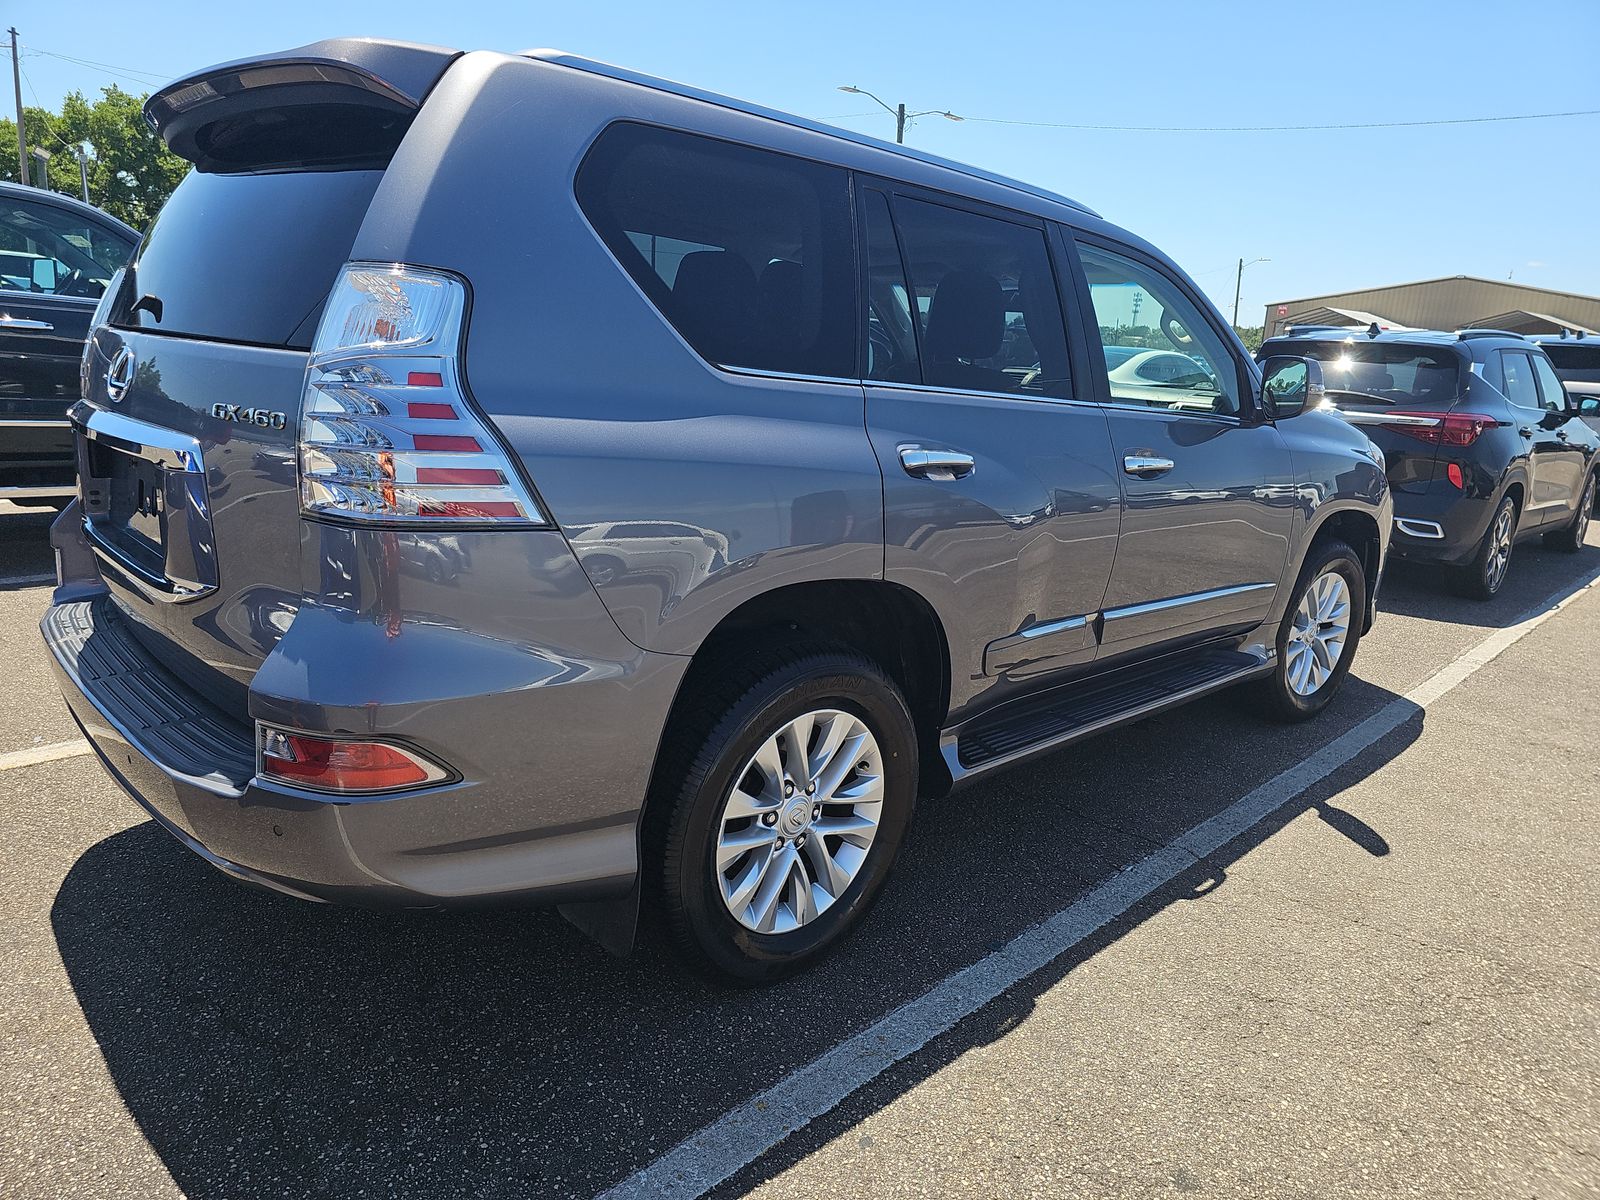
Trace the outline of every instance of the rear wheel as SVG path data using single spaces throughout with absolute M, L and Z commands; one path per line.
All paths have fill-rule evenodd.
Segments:
M 1332 699 L 1347 676 L 1361 637 L 1361 626 L 1366 607 L 1366 584 L 1363 565 L 1353 549 L 1342 541 L 1330 540 L 1315 544 L 1301 572 L 1277 637 L 1274 673 L 1256 684 L 1256 698 L 1267 714 L 1283 721 L 1303 721 L 1321 711 Z
M 850 650 L 813 647 L 762 652 L 745 669 L 729 672 L 697 702 L 697 730 L 684 729 L 690 758 L 663 822 L 658 878 L 670 935 L 690 964 L 725 981 L 746 985 L 769 983 L 811 965 L 853 930 L 875 901 L 906 832 L 917 789 L 917 744 L 912 718 L 896 685 L 870 660 Z
M 1591 474 L 1585 481 L 1577 510 L 1569 524 L 1559 531 L 1546 535 L 1546 544 L 1563 552 L 1574 553 L 1581 549 L 1584 545 L 1596 499 L 1596 477 Z
M 1492 518 L 1472 562 L 1463 571 L 1460 577 L 1460 589 L 1467 597 L 1484 600 L 1492 599 L 1502 587 L 1506 577 L 1514 544 L 1517 510 L 1514 497 L 1504 496 Z

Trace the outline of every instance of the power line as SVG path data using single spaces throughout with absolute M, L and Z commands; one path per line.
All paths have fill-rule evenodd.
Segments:
M 45 129 L 55 140 L 68 150 L 76 150 L 73 144 L 67 142 L 55 131 L 48 115 L 48 111 L 42 103 L 28 73 L 25 68 L 21 68 L 19 62 L 19 67 L 22 77 L 34 99 Z
M 47 56 L 81 66 L 85 66 L 99 69 L 141 85 L 159 84 L 167 82 L 172 76 L 154 72 L 81 58 L 42 49 L 36 46 L 28 45 L 27 49 L 33 53 Z
M 1377 129 L 1480 124 L 1596 116 L 1600 114 L 1599 109 L 1479 117 L 1402 121 L 1252 126 L 1146 126 L 1067 123 L 967 116 L 966 121 L 979 123 L 1086 131 L 1174 133 L 1230 133 L 1297 132 Z

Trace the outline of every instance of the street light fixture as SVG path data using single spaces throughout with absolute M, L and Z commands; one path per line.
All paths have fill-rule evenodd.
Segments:
M 1240 257 L 1236 277 L 1236 289 L 1233 310 L 1233 317 L 1232 324 L 1236 329 L 1238 325 L 1238 313 L 1240 302 L 1240 295 L 1242 283 L 1242 271 L 1248 266 L 1264 262 L 1271 262 L 1270 258 L 1258 258 L 1248 261 Z
M 862 95 L 871 99 L 896 118 L 896 144 L 903 144 L 905 128 L 908 121 L 927 115 L 938 115 L 955 122 L 961 122 L 964 118 L 946 110 L 925 110 L 908 113 L 903 103 L 891 106 L 873 93 L 855 86 L 841 85 L 837 90 L 845 93 Z

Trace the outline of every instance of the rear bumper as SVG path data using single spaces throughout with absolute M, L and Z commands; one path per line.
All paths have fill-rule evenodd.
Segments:
M 588 795 L 584 786 L 606 775 L 597 769 L 586 779 L 471 778 L 419 792 L 336 800 L 263 782 L 255 776 L 254 724 L 246 718 L 224 712 L 168 671 L 139 644 L 107 594 L 65 599 L 48 610 L 41 626 L 67 704 L 104 766 L 120 786 L 167 831 L 219 870 L 243 881 L 296 897 L 380 907 L 460 907 L 498 900 L 554 905 L 627 893 L 637 873 L 636 825 L 650 763 L 639 768 L 641 785 L 632 801 L 618 805 L 614 794 Z M 646 660 L 666 675 L 617 682 L 670 698 L 679 674 L 673 660 Z M 589 819 L 569 819 L 575 809 L 588 809 Z M 569 699 L 568 706 L 581 711 L 587 704 Z M 571 735 L 552 728 L 552 740 Z M 654 759 L 653 740 L 642 757 Z
M 1395 494 L 1395 518 L 1391 549 L 1397 559 L 1457 566 L 1470 562 L 1480 546 L 1499 497 L 1477 497 L 1434 490 L 1424 494 Z

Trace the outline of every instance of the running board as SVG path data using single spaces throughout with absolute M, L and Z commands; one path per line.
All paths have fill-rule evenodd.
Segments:
M 1220 688 L 1271 672 L 1272 658 L 1237 649 L 1211 648 L 1125 669 L 1061 689 L 1038 700 L 1006 707 L 979 718 L 945 741 L 941 749 L 953 779 L 1025 759 L 1183 703 Z

